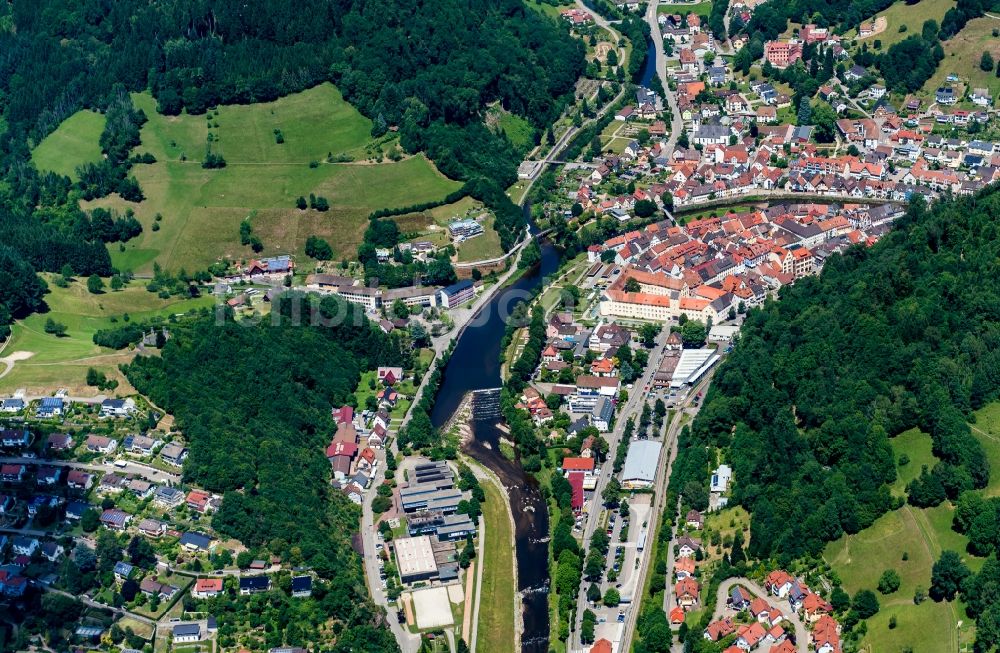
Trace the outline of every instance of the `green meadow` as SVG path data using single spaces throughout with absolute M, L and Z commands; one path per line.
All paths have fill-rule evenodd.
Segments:
M 130 361 L 133 354 L 100 347 L 93 343 L 93 335 L 98 330 L 123 324 L 125 314 L 130 320 L 141 321 L 156 316 L 166 317 L 213 305 L 213 297 L 161 299 L 157 294 L 146 290 L 143 283 L 136 281 L 120 291 L 107 290 L 101 294 L 88 293 L 85 279 L 76 280 L 66 288 L 60 288 L 51 283 L 52 275 L 46 275 L 51 291 L 44 297 L 49 309 L 47 313 L 36 313 L 14 324 L 11 337 L 0 355 L 6 357 L 17 352 L 31 353 L 30 357 L 14 361 L 13 366 L 4 374 L 5 366 L 0 367 L 0 394 L 9 393 L 16 389 L 25 388 L 31 393 L 49 393 L 60 388 L 87 395 L 97 394 L 97 389 L 87 387 L 85 381 L 88 368 L 93 367 L 120 381 L 119 392 L 129 388 L 117 365 Z M 48 318 L 66 326 L 66 336 L 60 337 L 46 333 L 44 327 Z
M 861 589 L 875 589 L 882 571 L 893 569 L 901 576 L 900 590 L 887 596 L 879 595 L 882 610 L 868 621 L 868 631 L 861 643 L 872 653 L 893 653 L 904 649 L 950 652 L 970 644 L 974 638 L 973 626 L 959 601 L 939 603 L 928 600 L 917 606 L 913 604 L 914 590 L 918 587 L 929 588 L 931 567 L 945 549 L 957 551 L 971 570 L 979 571 L 985 559 L 966 553 L 967 537 L 952 530 L 953 505 L 946 501 L 939 506 L 921 509 L 906 505 L 877 519 L 873 525 L 854 535 L 846 535 L 828 545 L 823 555 L 840 577 L 846 590 L 852 594 Z M 898 463 L 904 453 L 909 462 L 897 468 L 898 478 L 890 488 L 894 495 L 905 496 L 905 486 L 920 474 L 923 466 L 932 467 L 938 460 L 933 454 L 930 437 L 917 429 L 910 429 L 890 441 Z M 1000 494 L 1000 417 L 1000 403 L 994 403 L 976 412 L 976 421 L 971 426 L 974 434 L 982 443 L 991 466 L 991 484 L 982 491 L 987 497 Z M 897 627 L 891 630 L 887 624 L 891 615 L 897 618 Z
M 62 122 L 57 129 L 42 140 L 32 151 L 32 160 L 38 170 L 45 172 L 52 172 L 70 177 L 75 182 L 78 178 L 75 168 L 86 163 L 95 163 L 101 160 L 102 156 L 99 140 L 105 125 L 105 117 L 101 114 L 88 110 L 81 110 Z
M 326 84 L 266 104 L 221 106 L 201 116 L 164 116 L 156 113 L 154 99 L 147 93 L 133 95 L 134 102 L 149 118 L 141 133 L 142 144 L 136 151 L 152 153 L 157 162 L 133 166 L 133 171 L 146 197 L 142 203 L 129 203 L 116 196 L 85 203 L 84 208 L 103 206 L 121 210 L 133 208 L 145 231 L 124 247 L 109 247 L 115 266 L 149 275 L 155 262 L 169 270 L 197 270 L 221 259 L 242 260 L 258 255 L 239 243 L 239 224 L 247 218 L 265 247 L 259 255 L 295 254 L 304 259 L 304 241 L 313 234 L 329 240 L 336 258 L 354 258 L 372 210 L 437 200 L 460 187 L 460 183 L 446 178 L 421 154 L 394 162 L 382 156 L 397 147 L 393 139 L 372 140 L 369 121 L 345 101 L 334 86 Z M 323 212 L 295 209 L 296 197 L 313 194 L 328 198 L 331 210 Z M 208 149 L 226 158 L 226 168 L 205 170 L 200 165 Z

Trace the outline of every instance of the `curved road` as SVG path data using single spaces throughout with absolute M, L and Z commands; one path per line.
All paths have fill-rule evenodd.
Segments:
M 801 653 L 808 653 L 808 633 L 798 614 L 790 611 L 787 601 L 780 601 L 768 593 L 765 589 L 755 582 L 743 577 L 726 579 L 720 584 L 717 595 L 716 607 L 713 616 L 713 621 L 722 618 L 726 611 L 726 600 L 731 589 L 736 586 L 742 586 L 749 590 L 758 597 L 763 598 L 772 608 L 776 608 L 782 612 L 786 621 L 791 622 L 794 626 L 797 650 Z

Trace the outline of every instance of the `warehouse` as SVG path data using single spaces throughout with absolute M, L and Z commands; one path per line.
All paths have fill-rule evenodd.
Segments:
M 621 475 L 621 481 L 623 489 L 640 489 L 652 487 L 655 480 L 658 463 L 662 446 L 660 442 L 648 440 L 636 440 L 630 444 Z
M 427 535 L 414 537 L 402 538 L 395 541 L 395 548 L 398 568 L 401 582 L 408 583 L 431 579 L 438 576 L 438 569 L 430 539 Z

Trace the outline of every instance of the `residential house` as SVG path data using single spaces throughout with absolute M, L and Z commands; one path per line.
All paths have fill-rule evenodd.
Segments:
M 677 605 L 687 610 L 692 609 L 698 605 L 700 600 L 699 593 L 700 589 L 698 583 L 692 578 L 683 578 L 676 583 L 674 589 L 675 600 Z
M 20 429 L 0 429 L 0 447 L 11 449 L 18 449 L 28 447 L 31 442 L 31 436 L 29 431 L 25 427 Z
M 46 442 L 46 449 L 53 452 L 66 451 L 72 449 L 73 445 L 73 439 L 71 435 L 66 433 L 53 433 L 48 436 Z
M 299 576 L 293 577 L 291 581 L 291 586 L 292 596 L 295 598 L 305 598 L 311 596 L 313 578 L 308 575 Z
M 271 580 L 265 575 L 258 575 L 260 576 L 241 577 L 239 584 L 239 591 L 241 595 L 246 595 L 268 591 L 271 589 Z
M 68 472 L 67 477 L 67 484 L 70 488 L 85 491 L 90 489 L 94 483 L 94 475 L 86 471 L 73 469 Z
M 62 467 L 48 466 L 40 466 L 36 474 L 36 484 L 40 486 L 49 486 L 57 484 L 62 477 L 63 471 Z
M 176 466 L 181 466 L 188 455 L 188 450 L 182 444 L 174 442 L 170 442 L 161 449 L 159 454 L 162 459 L 169 464 Z
M 186 532 L 180 537 L 179 544 L 188 551 L 197 552 L 205 552 L 211 549 L 212 538 L 205 534 L 197 532 Z
M 3 399 L 0 403 L 0 412 L 9 413 L 17 413 L 25 410 L 26 404 L 23 399 L 14 397 L 16 398 L 11 398 Z
M 172 633 L 172 639 L 174 644 L 191 643 L 201 641 L 202 637 L 201 626 L 197 623 L 189 624 L 177 624 L 173 626 Z
M 86 447 L 89 452 L 94 453 L 110 454 L 117 448 L 118 444 L 117 440 L 105 436 L 89 435 L 86 441 Z
M 169 508 L 173 508 L 178 506 L 185 501 L 185 494 L 176 488 L 165 486 L 160 486 L 154 491 L 153 500 L 155 504 Z
M 101 403 L 100 414 L 100 418 L 121 417 L 128 417 L 135 414 L 138 409 L 134 400 L 130 398 L 124 399 L 106 399 Z
M 186 505 L 191 509 L 204 514 L 211 506 L 212 496 L 207 492 L 200 490 L 191 490 L 185 498 Z
M 121 510 L 115 509 L 107 509 L 101 514 L 99 521 L 106 527 L 113 530 L 124 530 L 132 518 L 129 514 Z
M 14 555 L 31 556 L 39 549 L 40 543 L 36 538 L 25 536 L 18 536 L 11 539 L 11 551 Z
M 167 526 L 164 522 L 151 518 L 147 518 L 140 521 L 137 527 L 140 532 L 150 537 L 158 537 L 165 533 Z
M 192 597 L 199 599 L 206 599 L 214 597 L 223 591 L 223 579 L 219 578 L 198 578 L 192 591 Z
M 26 473 L 26 466 L 22 464 L 4 464 L 0 466 L 0 482 L 11 483 L 18 483 L 22 482 Z
M 49 397 L 41 399 L 36 412 L 36 418 L 44 419 L 62 416 L 65 410 L 65 403 L 62 397 Z

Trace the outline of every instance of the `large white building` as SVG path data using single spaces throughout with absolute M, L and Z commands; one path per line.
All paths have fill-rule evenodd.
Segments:
M 662 443 L 650 440 L 636 440 L 630 444 L 621 475 L 621 484 L 624 489 L 640 489 L 652 487 L 655 481 Z

